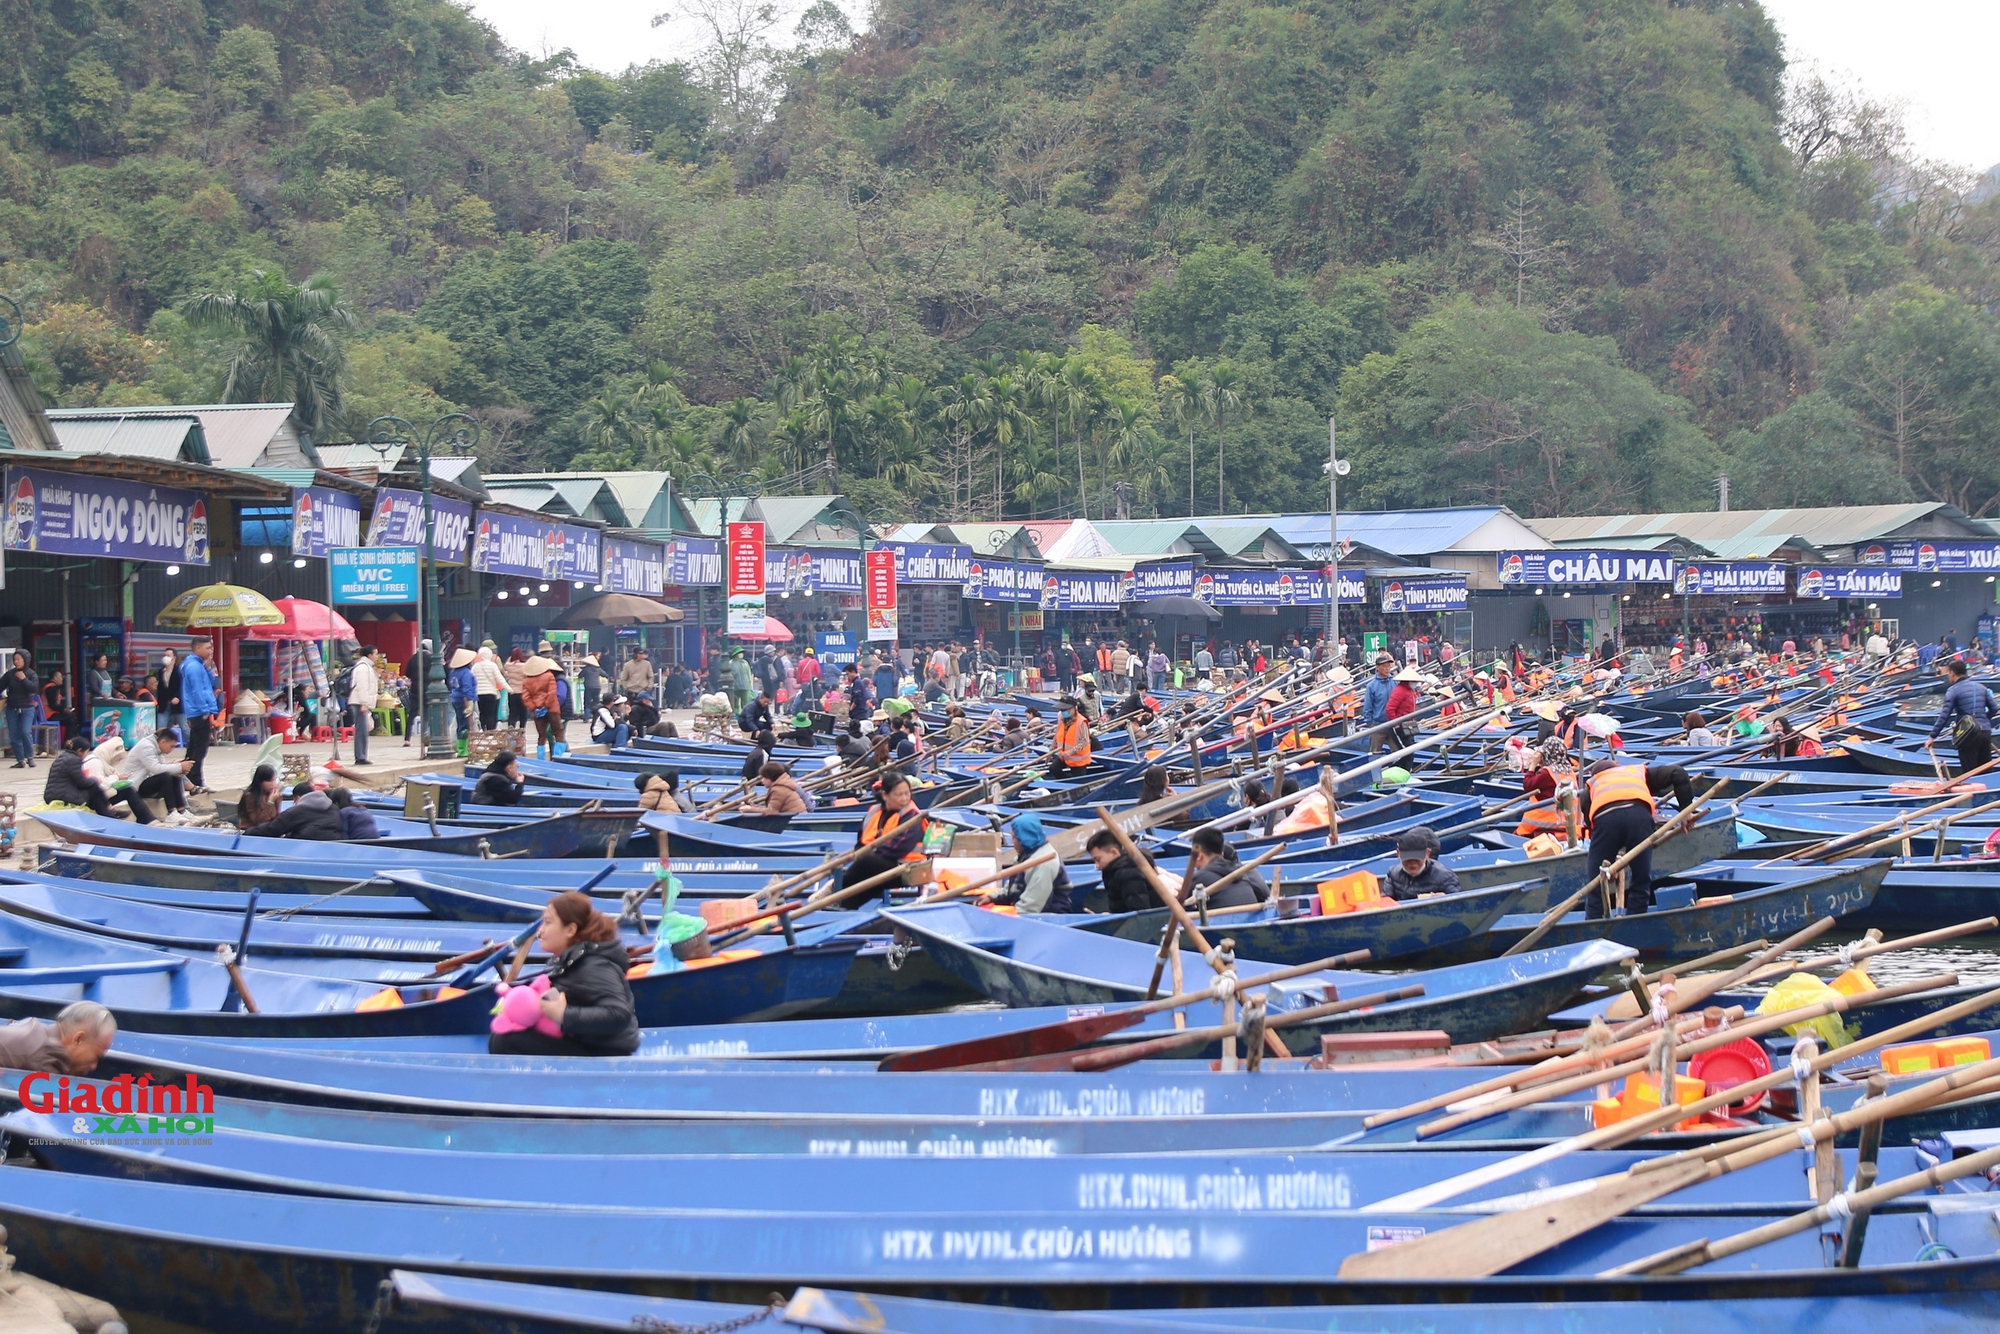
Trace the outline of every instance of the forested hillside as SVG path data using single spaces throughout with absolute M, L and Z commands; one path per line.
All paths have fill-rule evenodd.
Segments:
M 1503 501 L 1526 513 L 1705 506 L 1724 471 L 1738 506 L 1941 499 L 1987 514 L 2000 506 L 2000 197 L 1976 203 L 1970 178 L 1910 158 L 1893 113 L 1787 63 L 1759 5 L 1728 0 L 882 0 L 862 35 L 829 2 L 781 15 L 750 0 L 686 0 L 713 40 L 697 59 L 600 72 L 511 52 L 467 13 L 438 0 L 23 0 L 0 16 L 0 289 L 25 307 L 29 358 L 50 396 L 69 406 L 298 395 L 331 441 L 390 411 L 421 419 L 461 406 L 484 420 L 489 466 L 666 466 L 684 475 L 758 471 L 768 490 L 844 488 L 877 517 L 1233 512 L 1320 504 L 1328 416 L 1337 415 L 1356 505 Z

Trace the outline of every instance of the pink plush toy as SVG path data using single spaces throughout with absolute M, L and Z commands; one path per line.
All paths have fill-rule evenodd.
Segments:
M 549 987 L 548 976 L 536 976 L 529 984 L 514 986 L 501 983 L 497 991 L 501 998 L 490 1027 L 491 1032 L 498 1034 L 534 1029 L 552 1037 L 561 1037 L 561 1025 L 546 1017 L 541 1010 L 540 999 Z

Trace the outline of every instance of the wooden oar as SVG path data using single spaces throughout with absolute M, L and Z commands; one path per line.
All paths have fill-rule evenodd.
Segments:
M 1198 1044 L 1233 1038 L 1238 1034 L 1239 1025 L 1225 1024 L 1181 1030 L 1155 1038 L 1037 1058 L 1034 1064 L 1001 1063 L 996 1069 L 1066 1069 L 1082 1072 L 1110 1069 Z M 1423 995 L 1426 988 L 1414 984 L 1373 994 L 1288 1012 L 1265 1021 L 1266 1034 L 1274 1030 L 1312 1022 L 1341 1014 Z
M 215 948 L 217 962 L 224 967 L 233 989 L 234 997 L 240 1001 L 244 1010 L 252 1015 L 260 1013 L 239 966 L 237 950 L 227 944 L 218 944 Z
M 1364 1129 L 1371 1129 L 1504 1089 L 1519 1087 L 1568 1072 L 1585 1063 L 1600 1063 L 1642 1048 L 1652 1040 L 1641 1035 L 1655 1024 L 1650 995 L 1640 1017 L 1613 1032 L 1608 1047 L 1558 1056 L 1522 1070 L 1511 1071 L 1478 1084 L 1441 1094 L 1392 1110 L 1375 1113 L 1364 1119 Z M 1831 928 L 1834 919 L 1823 918 L 1775 946 L 1759 941 L 1760 956 L 1730 975 L 1725 983 L 1730 985 L 1765 960 L 1787 951 Z M 1677 1016 L 1722 988 L 1718 986 L 1704 991 L 1692 991 L 1685 998 L 1677 993 L 1668 1007 L 1669 1016 Z M 1640 982 L 1652 980 L 1640 974 Z
M 1729 780 L 1721 780 L 1693 802 L 1689 810 L 1662 824 L 1636 846 L 1603 867 L 1573 894 L 1547 912 L 1528 934 L 1503 952 L 1503 957 L 1528 951 L 1556 924 L 1592 891 L 1623 871 L 1640 856 L 1675 834 L 1692 827 L 1710 797 L 1716 794 Z
M 1647 1072 L 1650 1057 L 1628 1061 L 1552 1083 L 1538 1083 L 1510 1097 L 1485 1103 L 1417 1127 L 1417 1138 L 1427 1139 L 1515 1108 L 1541 1102 L 1625 1076 Z M 1801 1022 L 1799 1017 L 1761 1016 L 1676 1048 L 1681 1055 L 1689 1056 L 1748 1037 L 1754 1037 Z M 1865 1000 L 1876 1003 L 1955 984 L 1955 975 L 1945 975 L 1953 978 L 1951 984 L 1935 978 L 1916 979 L 1852 998 L 1846 1006 L 1832 1007 L 1830 1002 L 1814 1002 L 1840 1010 L 1859 1008 L 1854 1001 Z M 1740 1091 L 1732 1102 L 1751 1096 L 1752 1090 L 1737 1086 Z
M 1397 1212 L 1430 1207 L 1442 1201 L 1579 1151 L 1617 1147 L 1658 1129 L 1725 1107 L 1793 1081 L 1789 1068 L 1686 1104 L 1672 1105 L 1553 1143 L 1370 1205 L 1366 1212 Z M 1934 1031 L 2000 1001 L 2000 991 L 1993 991 L 1813 1058 L 1815 1068 L 1830 1068 L 1857 1055 Z M 1853 1008 L 1847 997 L 1838 997 L 1782 1015 L 1761 1016 L 1766 1020 L 1783 1020 L 1785 1026 Z M 1955 976 L 1946 974 L 1946 979 L 1918 979 L 1924 991 L 1955 983 Z M 1893 998 L 1879 992 L 1868 995 L 1877 1000 Z M 1742 1030 L 1732 1030 L 1732 1041 Z
M 443 985 L 469 989 L 480 974 L 493 967 L 511 951 L 520 950 L 520 962 L 524 963 L 531 944 L 540 930 L 539 918 L 525 927 L 514 937 L 481 956 L 476 956 L 465 968 L 445 980 Z M 515 970 L 518 975 L 518 963 Z
M 1823 852 L 1838 855 L 1837 850 L 1840 845 L 1862 840 L 1880 833 L 1900 827 L 1915 819 L 1920 819 L 1954 805 L 1971 799 L 1977 793 L 1969 790 L 1951 796 L 1918 811 L 1904 813 L 1896 817 L 1865 829 L 1827 839 L 1759 864 L 1759 867 L 1777 865 L 1790 861 L 1819 860 Z
M 1134 1025 L 1150 1015 L 1221 997 L 1220 984 L 1107 1012 L 998 1035 L 912 1051 L 885 1058 L 877 1068 L 886 1071 L 911 1071 L 955 1068 L 978 1063 L 1062 1051 Z M 1240 985 L 1260 987 L 1320 971 L 1352 968 L 1368 961 L 1371 951 L 1361 950 L 1255 975 Z
M 1388 1248 L 1349 1255 L 1339 1270 L 1343 1279 L 1468 1279 L 1495 1275 L 1660 1198 L 1734 1170 L 1768 1160 L 1881 1120 L 1929 1105 L 1962 1088 L 2000 1077 L 2000 1058 L 1966 1066 L 1907 1092 L 1864 1103 L 1842 1114 L 1824 1118 L 1712 1162 L 1686 1158 L 1657 1171 L 1608 1175 L 1565 1190 L 1576 1192 L 1421 1236 Z
M 1705 1239 L 1672 1248 L 1599 1273 L 1601 1278 L 1643 1274 L 1662 1275 L 1679 1273 L 1836 1220 L 1862 1220 L 1876 1207 L 1912 1193 L 1929 1190 L 2000 1166 L 2000 1147 L 1940 1163 L 1927 1170 L 1867 1188 L 1849 1191 L 1814 1208 L 1713 1243 Z M 1881 1125 L 1876 1120 L 1867 1129 Z
M 1132 862 L 1171 914 L 1179 923 L 1183 932 L 1196 948 L 1218 971 L 1223 970 L 1215 951 L 1207 942 L 1176 896 L 1167 889 L 1149 858 L 1142 853 L 1125 830 L 1115 822 L 1105 808 L 1099 807 L 1096 812 L 1099 820 L 1110 831 L 1124 853 Z
M 714 946 L 732 945 L 743 939 L 766 933 L 780 924 L 774 919 L 794 918 L 824 909 L 886 885 L 897 883 L 924 883 L 931 873 L 931 865 L 928 861 L 898 862 L 889 869 L 856 883 L 806 900 L 781 903 L 739 919 L 711 941 Z
M 1965 936 L 2000 929 L 2000 917 L 1989 917 L 1892 940 L 1859 945 L 1842 953 L 1816 956 L 1802 960 L 1778 962 L 1739 980 L 1743 984 L 1754 984 L 1772 977 L 1798 972 L 1811 972 L 1836 966 L 1849 967 L 1886 953 L 1925 946 Z
M 1685 995 L 1677 982 L 1669 1008 L 1670 1013 L 1691 1009 L 1711 996 L 1742 983 L 1773 960 L 1796 949 L 1832 929 L 1836 919 L 1824 916 L 1779 943 L 1766 947 L 1751 959 L 1728 972 L 1700 978 L 1688 978 Z M 1649 1022 L 1649 1016 L 1644 1014 L 1619 1030 L 1616 1036 L 1624 1036 Z
M 2000 799 L 1977 806 L 1943 815 L 1919 824 L 1912 824 L 1860 848 L 1832 850 L 1814 857 L 1813 862 L 1861 858 L 1881 849 L 1900 843 L 1907 844 L 1912 837 L 1949 824 L 1956 820 L 1963 819 L 2000 808 Z M 1939 833 L 1940 844 L 1944 836 Z

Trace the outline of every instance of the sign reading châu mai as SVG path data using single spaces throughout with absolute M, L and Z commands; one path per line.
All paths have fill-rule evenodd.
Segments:
M 1672 556 L 1656 552 L 1593 549 L 1589 550 L 1543 550 L 1500 552 L 1496 557 L 1498 582 L 1504 585 L 1599 585 L 1633 583 L 1673 584 L 1678 564 Z

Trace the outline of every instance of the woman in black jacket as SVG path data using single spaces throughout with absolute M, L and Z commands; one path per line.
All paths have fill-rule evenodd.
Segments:
M 556 959 L 548 974 L 550 985 L 540 998 L 542 1015 L 560 1026 L 561 1036 L 552 1036 L 534 1028 L 489 1036 L 489 1052 L 496 1054 L 582 1056 L 619 1056 L 632 1054 L 640 1044 L 634 1001 L 626 974 L 629 960 L 614 921 L 596 909 L 587 895 L 571 890 L 555 897 L 544 907 L 539 932 L 539 947 Z
M 517 758 L 511 751 L 501 751 L 495 755 L 477 781 L 471 799 L 473 803 L 511 806 L 519 804 L 525 788 L 525 780 L 518 769 Z
M 44 785 L 43 800 L 47 802 L 86 807 L 101 815 L 109 815 L 108 799 L 102 789 L 84 774 L 83 757 L 90 747 L 82 737 L 72 737 L 52 762 Z

